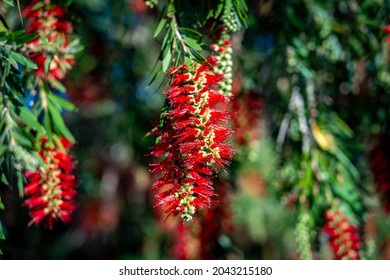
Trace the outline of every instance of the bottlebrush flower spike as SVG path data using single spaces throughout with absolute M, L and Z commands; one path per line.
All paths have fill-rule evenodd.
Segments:
M 45 1 L 33 0 L 30 6 L 29 6 L 24 9 L 23 14 L 28 20 L 26 27 L 28 33 L 32 33 L 37 32 L 38 36 L 32 41 L 26 44 L 27 49 L 31 50 L 29 57 L 38 67 L 35 71 L 41 78 L 51 80 L 62 80 L 70 69 L 74 63 L 74 54 L 66 52 L 70 42 L 69 37 L 73 30 L 72 25 L 67 21 L 66 17 L 67 13 L 65 9 L 58 5 L 50 4 L 50 1 Z M 49 63 L 48 74 L 45 73 L 45 64 L 49 58 L 50 59 Z M 51 49 L 55 49 L 55 53 L 48 55 L 48 45 Z
M 29 183 L 25 186 L 24 191 L 26 198 L 24 205 L 29 209 L 29 213 L 32 219 L 28 225 L 37 224 L 43 224 L 51 228 L 54 220 L 61 220 L 66 223 L 71 221 L 71 216 L 76 208 L 74 200 L 76 193 L 75 189 L 77 185 L 76 177 L 73 174 L 74 168 L 74 159 L 68 154 L 71 144 L 66 138 L 60 138 L 62 145 L 65 150 L 63 152 L 57 145 L 49 146 L 46 138 L 42 138 L 41 143 L 42 143 L 40 156 L 46 164 L 48 169 L 41 167 L 36 171 L 29 171 L 25 174 Z
M 232 72 L 233 62 L 232 58 L 233 52 L 231 44 L 231 36 L 223 25 L 217 28 L 217 32 L 213 34 L 211 39 L 215 42 L 209 47 L 216 52 L 215 56 L 218 62 L 215 64 L 214 71 L 219 74 L 224 75 L 224 79 L 221 80 L 219 84 L 219 91 L 223 94 L 230 96 L 232 96 L 232 90 L 233 76 Z
M 349 219 L 343 212 L 339 205 L 335 204 L 325 213 L 326 223 L 324 227 L 324 232 L 329 236 L 329 242 L 330 246 L 334 252 L 336 259 L 340 260 L 345 259 L 356 260 L 360 258 L 360 252 L 359 254 L 360 244 L 360 238 L 356 227 L 352 225 Z
M 217 110 L 216 105 L 228 102 L 228 97 L 215 90 L 222 76 L 211 72 L 216 63 L 216 58 L 211 57 L 203 64 L 194 63 L 190 69 L 185 65 L 174 68 L 170 71 L 171 80 L 169 89 L 165 93 L 170 104 L 170 109 L 166 114 L 165 121 L 150 134 L 157 137 L 157 143 L 151 150 L 151 155 L 161 158 L 160 162 L 152 164 L 151 173 L 161 173 L 161 177 L 153 185 L 154 189 L 160 191 L 156 196 L 155 206 L 163 208 L 164 212 L 168 214 L 179 215 L 185 220 L 192 220 L 195 213 L 200 210 L 210 206 L 211 198 L 215 195 L 212 184 L 212 178 L 219 168 L 223 168 L 229 164 L 234 152 L 232 146 L 224 141 L 231 135 L 231 129 L 220 125 L 227 122 L 230 116 L 228 112 Z

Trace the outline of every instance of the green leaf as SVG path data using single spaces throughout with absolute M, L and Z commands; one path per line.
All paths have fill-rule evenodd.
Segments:
M 19 133 L 15 131 L 12 134 L 12 136 L 16 141 L 18 145 L 26 147 L 32 148 L 32 144 L 31 142 L 26 136 Z
M 0 15 L 0 32 L 5 32 L 9 31 L 9 28 L 4 18 Z
M 52 137 L 52 129 L 53 131 L 51 121 L 49 114 L 45 113 L 43 117 L 43 124 L 46 131 L 47 135 L 49 139 L 49 141 Z
M 188 57 L 186 55 L 185 59 L 184 57 L 185 63 L 189 69 L 193 69 L 193 65 L 192 60 Z
M 173 1 L 169 1 L 171 2 L 168 4 L 167 16 L 169 17 L 173 17 L 176 12 L 175 6 Z
M 20 170 L 16 170 L 15 175 L 16 173 L 17 183 L 17 184 L 19 195 L 22 198 L 24 195 L 24 181 L 23 176 Z
M 45 1 L 40 1 L 36 3 L 32 8 L 33 10 L 37 10 L 41 8 L 45 5 L 44 2 Z
M 165 72 L 166 72 L 170 64 L 172 56 L 171 50 L 169 49 L 164 57 L 162 61 L 162 71 Z
M 17 62 L 22 65 L 27 67 L 28 68 L 33 69 L 37 69 L 37 65 L 30 60 L 25 57 L 22 55 L 16 52 L 13 52 L 13 50 L 10 54 L 10 58 L 14 59 Z
M 35 39 L 38 35 L 37 33 L 25 34 L 23 30 L 19 30 L 21 31 L 16 31 L 12 33 L 14 37 L 12 39 L 16 45 L 20 45 L 20 46 L 26 43 L 30 42 Z M 18 34 L 15 34 L 16 33 Z
M 183 36 L 183 40 L 186 45 L 191 48 L 195 50 L 199 51 L 203 50 L 201 46 L 199 45 L 197 41 L 189 37 L 185 36 Z
M 4 210 L 5 208 L 5 207 L 2 201 L 1 200 L 1 196 L 0 198 L 0 210 Z
M 165 17 L 161 19 L 156 29 L 153 37 L 155 38 L 159 35 L 167 21 L 167 20 Z
M 3 239 L 4 241 L 5 237 L 3 231 L 2 225 L 0 221 L 0 239 Z
M 12 0 L 4 0 L 4 4 L 5 3 L 13 7 L 14 7 L 14 1 Z
M 335 155 L 338 160 L 349 172 L 352 176 L 354 180 L 358 180 L 360 176 L 358 169 L 355 166 L 350 160 L 340 149 L 336 149 L 335 154 Z
M 59 81 L 55 79 L 52 79 L 49 81 L 52 86 L 58 90 L 62 92 L 66 92 L 66 89 L 64 85 Z
M 224 5 L 223 3 L 219 3 L 215 12 L 215 13 L 214 17 L 217 18 L 221 15 L 221 13 L 223 10 Z
M 186 33 L 193 36 L 201 38 L 202 37 L 204 36 L 199 32 L 193 29 L 184 27 L 179 27 L 179 31 L 184 34 L 186 34 Z
M 48 99 L 52 101 L 54 104 L 58 104 L 59 107 L 64 109 L 68 111 L 76 111 L 76 106 L 72 103 L 69 101 L 54 94 L 51 94 L 47 95 Z
M 225 0 L 225 4 L 224 7 L 225 13 L 230 13 L 230 12 L 232 8 L 232 0 Z
M 195 50 L 191 50 L 190 52 L 189 50 L 190 55 L 192 55 L 195 60 L 200 63 L 204 63 L 205 59 L 203 55 L 199 52 Z
M 53 123 L 53 128 L 58 134 L 62 135 L 72 142 L 73 142 L 75 141 L 74 137 L 65 124 L 61 115 L 59 111 L 58 111 L 52 103 L 51 106 L 48 106 L 49 110 L 49 113 Z
M 36 118 L 36 117 L 28 108 L 24 107 L 18 107 L 16 111 L 17 114 L 21 121 L 30 128 L 36 131 L 37 132 L 42 132 L 43 130 L 43 128 Z
M 50 65 L 52 61 L 52 57 L 51 56 L 47 56 L 44 63 L 44 73 L 47 75 L 49 73 L 50 69 Z

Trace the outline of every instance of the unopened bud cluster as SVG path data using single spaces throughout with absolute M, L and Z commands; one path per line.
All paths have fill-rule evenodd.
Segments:
M 215 73 L 219 74 L 224 76 L 224 79 L 220 81 L 219 86 L 219 91 L 223 94 L 228 96 L 232 96 L 233 71 L 233 60 L 232 55 L 233 55 L 231 39 L 231 35 L 228 33 L 226 28 L 222 26 L 218 28 L 217 33 L 213 37 L 214 43 L 209 47 L 215 51 L 215 57 L 217 58 L 217 62 L 214 68 Z
M 311 246 L 312 240 L 310 222 L 310 217 L 309 213 L 305 212 L 303 212 L 298 216 L 298 220 L 296 225 L 295 232 L 296 241 L 297 245 L 297 249 L 299 256 L 300 259 L 308 260 L 313 259 L 312 250 Z
M 235 32 L 239 31 L 241 26 L 240 25 L 237 19 L 236 13 L 235 13 L 233 9 L 229 10 L 231 11 L 225 11 L 222 17 L 223 24 L 226 28 L 228 32 Z

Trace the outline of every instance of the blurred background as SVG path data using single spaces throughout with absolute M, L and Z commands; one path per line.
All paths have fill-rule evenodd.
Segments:
M 146 155 L 154 140 L 145 136 L 159 116 L 165 98 L 158 81 L 150 85 L 153 68 L 159 58 L 160 42 L 152 37 L 160 16 L 160 5 L 150 10 L 142 0 L 74 0 L 68 8 L 72 22 L 84 48 L 77 56 L 77 62 L 64 82 L 70 99 L 78 108 L 78 112 L 65 114 L 65 119 L 77 142 L 72 152 L 76 159 L 79 182 L 76 215 L 69 225 L 57 224 L 53 230 L 27 225 L 29 218 L 15 189 L 1 189 L 2 198 L 7 210 L 0 213 L 7 239 L 0 244 L 4 253 L 0 259 L 235 259 L 298 259 L 296 240 L 300 234 L 296 227 L 296 181 L 305 160 L 297 143 L 301 142 L 299 121 L 291 121 L 288 131 L 283 136 L 283 122 L 291 110 L 290 97 L 295 85 L 304 83 L 305 88 L 310 87 L 309 79 L 315 82 L 320 135 L 326 135 L 324 131 L 351 131 L 351 137 L 338 138 L 344 147 L 340 154 L 346 156 L 360 175 L 355 188 L 346 190 L 346 196 L 360 196 L 353 204 L 363 205 L 357 213 L 366 259 L 390 259 L 390 219 L 382 209 L 390 186 L 390 145 L 388 127 L 390 80 L 386 36 L 383 30 L 388 21 L 389 1 L 324 1 L 265 0 L 249 1 L 249 28 L 235 33 L 232 40 L 235 57 L 233 89 L 235 98 L 232 104 L 234 136 L 236 155 L 227 173 L 222 172 L 214 184 L 219 195 L 218 201 L 196 221 L 190 225 L 181 225 L 178 218 L 167 217 L 153 207 L 153 194 L 151 187 L 155 179 L 150 175 L 148 164 L 154 160 Z M 318 229 L 314 258 L 333 258 L 324 234 Z M 374 148 L 380 154 L 378 168 L 372 171 L 371 152 Z M 17 10 L 6 14 L 9 23 L 19 24 Z M 317 139 L 317 145 L 327 152 L 328 137 L 323 144 Z M 310 99 L 309 95 L 306 116 L 310 115 Z M 335 129 L 325 130 L 328 124 L 335 124 Z

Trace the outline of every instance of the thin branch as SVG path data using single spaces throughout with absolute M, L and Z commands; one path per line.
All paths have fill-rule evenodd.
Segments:
M 298 87 L 294 87 L 293 90 L 292 97 L 292 101 L 297 113 L 299 126 L 302 136 L 302 150 L 305 155 L 310 149 L 311 140 L 310 135 L 310 131 L 307 120 L 305 116 L 304 100 L 303 99 Z
M 173 24 L 175 30 L 174 31 L 178 41 L 179 41 L 182 47 L 184 53 L 187 54 L 188 52 L 188 50 L 181 35 L 179 31 L 179 27 L 177 22 L 175 14 L 171 14 L 173 15 L 169 16 Z
M 277 150 L 280 151 L 282 150 L 289 126 L 289 125 L 291 118 L 291 113 L 289 112 L 287 112 L 284 116 L 283 120 L 282 120 L 280 128 L 278 133 L 277 140 Z M 291 104 L 291 100 L 290 98 L 290 102 Z M 290 105 L 289 106 L 290 108 Z

